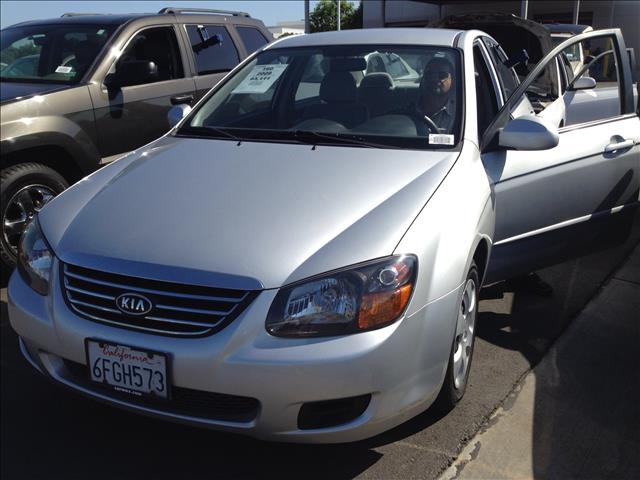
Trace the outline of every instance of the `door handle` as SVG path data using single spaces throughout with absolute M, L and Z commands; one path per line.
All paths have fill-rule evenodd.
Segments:
M 634 145 L 634 141 L 633 139 L 630 139 L 615 143 L 611 143 L 606 146 L 605 145 L 604 152 L 607 153 L 613 153 L 620 150 L 624 150 L 630 148 Z
M 170 99 L 172 105 L 185 104 L 189 104 L 194 100 L 194 96 L 191 94 L 188 94 L 184 95 L 179 95 L 175 96 Z

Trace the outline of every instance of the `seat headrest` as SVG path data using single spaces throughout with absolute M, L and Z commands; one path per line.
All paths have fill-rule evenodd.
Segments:
M 392 78 L 390 74 L 382 72 L 377 72 L 368 74 L 363 78 L 360 84 L 360 88 L 372 88 L 385 89 L 390 90 L 394 88 L 394 83 Z
M 321 83 L 319 95 L 322 100 L 328 103 L 344 103 L 355 102 L 357 97 L 357 88 L 355 80 L 349 71 L 331 71 L 326 74 Z

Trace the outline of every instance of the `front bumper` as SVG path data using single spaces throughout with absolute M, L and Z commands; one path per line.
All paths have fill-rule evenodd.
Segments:
M 31 290 L 18 274 L 13 274 L 8 287 L 9 315 L 11 325 L 21 338 L 22 352 L 32 365 L 54 381 L 86 395 L 136 412 L 182 423 L 241 433 L 264 439 L 293 442 L 327 443 L 355 441 L 375 435 L 403 422 L 428 407 L 439 391 L 449 355 L 459 294 L 456 290 L 386 328 L 343 337 L 304 339 L 288 339 L 269 336 L 264 327 L 264 320 L 277 290 L 264 290 L 243 313 L 223 330 L 212 336 L 200 338 L 171 338 L 131 331 L 92 322 L 77 316 L 67 308 L 58 282 L 54 281 L 49 296 L 43 297 Z M 137 400 L 115 396 L 79 378 L 68 365 L 86 365 L 84 338 L 93 338 L 167 353 L 169 360 L 169 375 L 175 388 L 256 399 L 260 404 L 252 417 L 233 421 L 207 416 L 177 412 L 167 406 L 140 404 Z M 333 427 L 300 430 L 297 417 L 304 403 L 371 395 L 371 400 L 363 413 L 351 421 Z M 51 278 L 57 280 L 59 264 L 55 261 Z

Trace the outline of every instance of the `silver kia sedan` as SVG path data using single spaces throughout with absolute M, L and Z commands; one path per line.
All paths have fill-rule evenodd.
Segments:
M 145 415 L 273 440 L 297 442 L 346 442 L 374 436 L 431 407 L 449 411 L 462 397 L 468 382 L 477 326 L 480 285 L 515 276 L 625 237 L 625 223 L 638 204 L 640 164 L 640 122 L 628 93 L 630 72 L 619 30 L 606 30 L 573 37 L 540 62 L 521 84 L 499 44 L 482 32 L 432 29 L 372 29 L 291 37 L 271 44 L 240 65 L 192 109 L 175 110 L 181 120 L 167 135 L 99 170 L 52 200 L 30 223 L 21 240 L 18 269 L 8 284 L 9 314 L 24 356 L 40 373 L 77 392 Z M 531 100 L 530 84 L 564 47 L 583 39 L 608 41 L 616 53 L 620 104 L 614 116 L 575 125 L 566 124 L 564 91 Z M 420 73 L 414 81 L 395 82 L 391 63 L 370 73 L 365 58 L 379 51 Z M 594 88 L 595 80 L 567 85 L 567 90 Z

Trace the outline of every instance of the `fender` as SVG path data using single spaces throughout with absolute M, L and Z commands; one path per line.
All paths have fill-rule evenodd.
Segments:
M 0 148 L 1 155 L 4 156 L 32 148 L 52 146 L 61 148 L 68 154 L 79 169 L 86 174 L 96 169 L 100 162 L 100 155 L 94 143 L 85 130 L 77 123 L 68 118 L 61 116 L 43 116 L 39 117 L 25 117 L 2 124 L 2 140 Z M 5 161 L 3 157 L 2 163 L 4 167 Z

